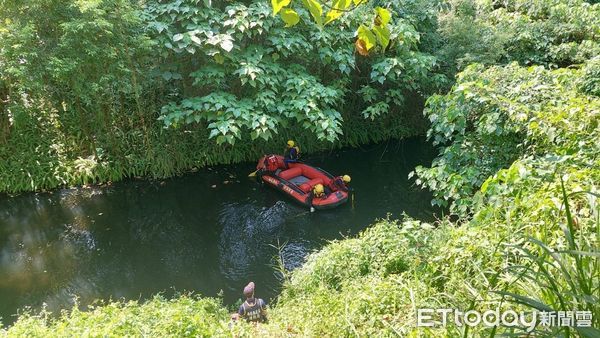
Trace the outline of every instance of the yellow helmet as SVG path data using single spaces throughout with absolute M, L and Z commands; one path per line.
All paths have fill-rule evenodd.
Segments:
M 348 175 L 344 175 L 342 178 L 345 183 L 347 183 L 351 182 L 351 177 Z
M 321 184 L 316 184 L 313 189 L 315 194 L 319 195 L 324 193 L 324 186 Z
M 294 147 L 295 143 L 293 140 L 289 140 L 288 139 L 287 144 L 289 147 Z

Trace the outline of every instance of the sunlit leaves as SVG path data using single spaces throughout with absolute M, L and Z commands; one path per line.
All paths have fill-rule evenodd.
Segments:
M 321 26 L 323 24 L 323 20 L 322 16 L 323 14 L 323 10 L 321 4 L 316 0 L 302 0 L 303 5 L 306 7 L 317 24 L 317 25 Z
M 373 9 L 374 16 L 373 23 L 365 24 L 360 24 L 356 33 L 358 37 L 355 43 L 355 48 L 360 55 L 367 56 L 372 48 L 379 44 L 384 52 L 388 46 L 392 35 L 388 26 L 391 21 L 391 13 L 387 8 L 377 7 Z M 366 1 L 354 0 L 334 0 L 327 7 L 329 10 L 323 19 L 323 6 L 319 0 L 302 0 L 301 2 L 304 8 L 307 9 L 317 26 L 321 27 L 330 23 L 338 19 L 346 12 L 351 12 Z M 291 3 L 288 1 L 272 0 L 273 15 L 281 12 L 281 17 L 288 27 L 296 25 L 300 19 L 298 13 L 290 8 L 283 8 Z
M 299 22 L 300 18 L 297 12 L 292 9 L 288 8 L 284 8 L 281 12 L 281 16 L 282 20 L 286 23 L 286 27 L 290 27 L 295 25 Z
M 368 51 L 375 46 L 377 42 L 377 38 L 376 37 L 370 29 L 363 25 L 360 25 L 357 31 L 357 35 L 358 39 L 363 41 L 366 49 Z
M 199 46 L 202 46 L 203 42 L 199 37 L 195 35 L 191 35 L 190 38 L 191 40 Z
M 229 40 L 224 40 L 220 43 L 220 47 L 226 51 L 229 52 L 233 49 L 233 44 L 232 40 L 231 40 L 227 39 Z
M 218 46 L 223 50 L 230 52 L 233 48 L 233 37 L 228 34 L 215 34 L 211 31 L 197 29 L 186 33 L 180 33 L 173 35 L 172 40 L 175 45 L 168 43 L 164 45 L 178 52 L 182 52 L 185 50 L 193 55 L 198 47 L 209 55 L 215 55 L 219 51 L 210 46 Z
M 364 56 L 367 56 L 369 51 L 379 43 L 383 51 L 388 47 L 390 41 L 391 35 L 390 29 L 388 28 L 391 18 L 391 13 L 389 10 L 379 7 L 375 9 L 376 16 L 372 28 L 369 28 L 363 24 L 359 26 L 357 32 L 358 40 L 356 43 L 356 48 L 359 53 Z
M 341 16 L 350 6 L 352 1 L 350 0 L 334 0 L 333 3 L 332 8 L 327 12 L 324 24 L 327 24 L 335 20 Z
M 277 15 L 284 7 L 289 5 L 291 1 L 292 0 L 271 0 L 271 2 L 273 10 L 273 16 Z
M 390 37 L 390 33 L 389 29 L 385 26 L 377 26 L 373 27 L 373 32 L 377 38 L 377 40 L 384 50 L 389 45 Z
M 375 8 L 376 14 L 376 19 L 378 19 L 376 23 L 377 26 L 386 26 L 389 22 L 390 24 L 391 16 L 391 12 L 387 9 L 380 7 Z
M 213 36 L 212 32 L 206 32 L 208 39 L 206 40 L 206 44 L 213 45 L 215 46 L 218 45 L 224 50 L 228 52 L 230 52 L 233 48 L 233 38 L 228 34 L 214 34 Z
M 592 111 L 600 111 L 600 101 L 577 91 L 575 80 L 584 71 L 567 69 L 550 71 L 541 66 L 524 68 L 515 63 L 502 67 L 497 66 L 486 68 L 481 65 L 468 66 L 458 77 L 459 81 L 446 96 L 434 95 L 428 99 L 425 113 L 432 124 L 427 136 L 436 144 L 443 146 L 440 155 L 434 160 L 431 168 L 420 168 L 416 170 L 421 185 L 429 187 L 434 193 L 436 204 L 450 206 L 452 212 L 463 214 L 468 212 L 473 202 L 472 196 L 481 187 L 482 192 L 488 193 L 493 186 L 487 178 L 495 173 L 501 182 L 515 181 L 524 174 L 522 165 L 514 164 L 507 170 L 499 170 L 509 166 L 521 155 L 530 160 L 548 152 L 559 157 L 577 156 L 578 161 L 586 162 L 585 158 L 595 158 L 597 151 L 597 140 L 600 136 Z M 553 174 L 553 168 L 547 174 Z

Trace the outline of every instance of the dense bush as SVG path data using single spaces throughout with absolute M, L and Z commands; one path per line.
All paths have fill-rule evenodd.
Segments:
M 436 81 L 443 81 L 431 75 L 436 63 L 434 56 L 418 51 L 420 34 L 407 19 L 393 17 L 389 23 L 390 43 L 386 50 L 367 58 L 355 56 L 354 31 L 364 18 L 372 16 L 373 7 L 369 5 L 360 6 L 351 13 L 324 29 L 312 23 L 307 12 L 300 12 L 303 23 L 287 29 L 280 17 L 273 17 L 271 7 L 266 1 L 255 1 L 248 5 L 237 3 L 223 7 L 208 7 L 198 1 L 174 1 L 147 5 L 146 13 L 151 17 L 149 25 L 156 32 L 159 48 L 165 46 L 164 54 L 165 62 L 161 68 L 163 78 L 174 83 L 171 93 L 173 100 L 163 107 L 161 119 L 169 126 L 206 121 L 212 137 L 219 143 L 233 143 L 249 132 L 252 139 L 262 138 L 268 140 L 282 127 L 293 125 L 298 129 L 309 129 L 318 139 L 336 141 L 343 132 L 342 122 L 358 114 L 371 119 L 389 115 L 398 118 L 407 113 L 407 96 L 436 86 Z M 389 2 L 391 9 L 400 8 L 402 3 Z M 357 90 L 361 95 L 355 100 Z
M 145 69 L 151 63 L 152 43 L 144 32 L 144 26 L 133 3 L 125 0 L 108 0 L 99 2 L 73 1 L 66 4 L 56 1 L 7 1 L 0 4 L 0 75 L 1 98 L 0 113 L 2 124 L 0 142 L 0 191 L 17 191 L 56 187 L 63 184 L 77 184 L 95 180 L 100 176 L 107 181 L 118 175 L 122 169 L 114 164 L 111 175 L 106 172 L 109 166 L 108 155 L 115 162 L 123 162 L 129 154 L 126 149 L 141 146 L 148 140 L 148 129 L 153 123 L 147 112 L 152 104 L 151 100 L 141 101 L 143 97 L 151 96 L 149 78 L 145 77 Z
M 16 323 L 8 330 L 8 336 L 64 337 L 99 336 L 121 337 L 126 336 L 196 337 L 200 336 L 205 337 L 219 335 L 223 336 L 229 331 L 226 322 L 229 317 L 227 311 L 218 300 L 209 298 L 202 298 L 191 296 L 180 296 L 172 301 L 156 295 L 154 298 L 141 304 L 135 301 L 123 302 L 114 302 L 92 306 L 86 311 L 81 311 L 76 308 L 71 311 L 64 312 L 58 320 L 53 318 L 51 314 L 44 312 L 38 315 L 26 314 L 21 315 Z
M 579 82 L 579 90 L 590 95 L 594 95 L 600 97 L 600 56 L 590 60 L 584 65 L 583 72 L 582 76 Z
M 431 189 L 436 197 L 432 203 L 445 206 L 449 205 L 452 212 L 463 215 L 467 213 L 471 205 L 473 193 L 481 187 L 485 191 L 484 181 L 500 169 L 510 166 L 513 161 L 521 157 L 536 159 L 548 154 L 592 165 L 599 149 L 596 141 L 600 136 L 598 129 L 598 112 L 600 108 L 598 97 L 587 95 L 578 90 L 577 81 L 589 71 L 587 65 L 584 70 L 570 69 L 547 70 L 540 66 L 525 68 L 512 64 L 507 66 L 485 68 L 481 65 L 471 65 L 458 78 L 458 82 L 446 96 L 430 96 L 425 112 L 432 124 L 428 134 L 435 144 L 441 145 L 440 156 L 434 160 L 431 168 L 416 167 L 417 183 Z
M 580 63 L 600 53 L 600 44 L 598 36 L 600 11 L 600 4 L 594 4 L 581 0 L 521 0 L 499 1 L 477 0 L 450 0 L 448 4 L 448 8 L 440 17 L 440 31 L 446 43 L 440 53 L 440 58 L 448 62 L 454 68 L 463 69 L 471 63 L 482 63 L 488 65 L 516 61 L 523 65 L 543 65 L 554 68 L 567 66 Z
M 432 75 L 436 67 L 435 57 L 419 49 L 420 33 L 416 28 L 432 30 L 435 13 L 430 5 L 401 8 L 402 2 L 392 6 L 399 10 L 390 23 L 392 41 L 386 50 L 364 57 L 355 54 L 353 32 L 365 16 L 372 16 L 373 5 L 365 6 L 339 19 L 339 23 L 320 29 L 302 12 L 303 23 L 287 29 L 279 17 L 273 17 L 267 1 L 236 2 L 172 1 L 150 1 L 143 3 L 125 0 L 99 1 L 31 1 L 27 2 L 9 1 L 0 4 L 0 166 L 0 191 L 13 192 L 54 188 L 58 186 L 113 181 L 132 176 L 166 177 L 194 167 L 254 159 L 263 152 L 279 150 L 288 138 L 298 139 L 304 152 L 422 134 L 426 127 L 419 111 L 425 95 L 443 84 L 445 78 Z

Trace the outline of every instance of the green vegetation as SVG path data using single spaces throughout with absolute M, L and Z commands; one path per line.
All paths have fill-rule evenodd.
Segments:
M 305 24 L 287 28 L 270 16 L 271 8 L 259 2 L 226 8 L 190 7 L 171 16 L 166 2 L 145 9 L 157 34 L 135 29 L 136 20 L 118 24 L 128 31 L 122 43 L 143 46 L 139 41 L 153 41 L 161 52 L 160 64 L 152 67 L 159 77 L 148 75 L 148 81 L 128 81 L 131 91 L 121 94 L 135 109 L 136 96 L 144 112 L 162 106 L 161 123 L 184 129 L 166 129 L 133 115 L 121 114 L 147 128 L 128 127 L 128 133 L 140 132 L 139 142 L 125 143 L 144 154 L 148 146 L 177 147 L 172 153 L 149 157 L 170 161 L 202 144 L 206 155 L 217 147 L 207 137 L 240 151 L 226 161 L 241 160 L 289 131 L 290 120 L 305 123 L 306 137 L 300 141 L 319 147 L 310 137 L 333 140 L 339 145 L 410 135 L 413 118 L 407 115 L 409 92 L 428 97 L 424 112 L 430 123 L 428 136 L 441 150 L 430 168 L 418 167 L 413 174 L 417 184 L 433 191 L 435 204 L 448 207 L 452 215 L 431 225 L 405 217 L 402 221 L 381 220 L 357 238 L 335 241 L 309 257 L 306 264 L 285 279 L 282 293 L 269 312 L 270 323 L 256 326 L 240 323 L 229 329 L 227 311 L 217 300 L 185 296 L 172 301 L 156 298 L 142 305 L 113 303 L 85 312 L 74 310 L 55 320 L 43 315 L 24 315 L 4 333 L 10 335 L 206 335 L 387 336 L 464 336 L 525 335 L 524 327 L 415 327 L 417 308 L 446 308 L 486 310 L 497 307 L 530 310 L 587 310 L 593 314 L 593 328 L 537 327 L 534 336 L 600 336 L 600 210 L 598 186 L 600 179 L 600 72 L 599 49 L 600 5 L 576 0 L 519 0 L 505 1 L 463 0 L 446 2 L 402 1 L 389 7 L 392 14 L 390 45 L 367 58 L 352 57 L 352 33 L 373 10 L 368 2 L 319 31 L 301 8 L 297 11 Z M 73 167 L 55 159 L 58 155 L 73 159 L 70 146 L 88 147 L 99 139 L 81 134 L 83 138 L 47 135 L 69 141 L 49 141 L 46 150 L 31 142 L 30 148 L 16 148 L 15 138 L 25 140 L 45 124 L 67 126 L 62 113 L 46 94 L 56 88 L 48 82 L 47 87 L 20 91 L 24 122 L 14 122 L 8 141 L 14 148 L 0 147 L 10 161 L 0 163 L 0 176 L 16 167 L 29 168 L 13 157 L 18 150 L 45 151 L 52 145 L 62 145 L 41 162 Z M 169 100 L 146 109 L 146 86 L 157 86 Z M 6 74 L 18 78 L 22 87 L 31 75 L 16 61 L 12 68 L 1 68 L 6 89 Z M 118 162 L 111 160 L 93 168 L 124 168 L 121 176 L 131 175 L 131 162 Z M 198 156 L 177 162 L 177 168 L 222 161 L 222 157 L 201 161 Z M 461 70 L 448 93 L 433 94 L 446 86 L 444 74 L 451 76 Z M 12 182 L 2 177 L 4 190 L 23 190 L 18 177 Z M 78 97 L 75 83 L 55 94 Z M 89 80 L 98 84 L 98 91 L 107 90 L 103 73 Z M 139 173 L 168 174 L 149 163 Z M 85 162 L 116 154 L 104 148 Z M 41 76 L 31 84 L 46 83 L 53 77 Z M 79 103 L 88 112 L 96 100 Z M 264 143 L 248 146 L 252 138 L 262 138 Z M 33 24 L 19 26 L 24 37 Z M 18 123 L 34 125 L 17 132 Z M 114 14 L 105 13 L 104 21 L 112 22 Z M 129 67 L 122 77 L 138 74 Z M 56 58 L 65 57 L 56 43 Z M 380 130 L 394 122 L 395 131 Z M 152 112 L 138 115 L 157 118 Z M 93 179 L 104 179 L 94 170 Z M 34 184 L 31 188 L 56 186 Z
M 597 279 L 588 278 L 600 271 L 597 257 L 591 256 L 598 246 L 599 234 L 591 232 L 600 224 L 598 204 L 586 204 L 583 194 L 571 195 L 570 204 L 595 208 L 591 217 L 580 218 L 577 224 L 577 238 L 573 238 L 573 216 L 567 218 L 551 201 L 525 212 L 526 220 L 508 227 L 504 217 L 488 217 L 484 220 L 474 220 L 460 227 L 446 220 L 434 225 L 408 219 L 401 222 L 381 220 L 357 238 L 335 241 L 309 257 L 307 262 L 284 283 L 284 290 L 276 305 L 269 310 L 269 323 L 256 326 L 240 322 L 229 327 L 229 313 L 217 300 L 184 296 L 169 301 L 158 297 L 142 304 L 136 302 L 112 303 L 84 311 L 65 312 L 58 320 L 46 314 L 36 315 L 25 314 L 5 333 L 9 336 L 36 336 L 43 337 L 82 335 L 101 336 L 143 335 L 174 336 L 257 336 L 328 336 L 335 332 L 334 336 L 461 336 L 465 330 L 452 325 L 445 328 L 415 328 L 417 308 L 448 308 L 486 310 L 498 305 L 504 308 L 519 309 L 589 310 L 596 314 L 600 311 L 597 297 L 600 286 Z M 514 230 L 523 230 L 532 234 L 539 230 L 539 224 L 547 224 L 543 239 L 552 244 L 552 249 Z M 557 327 L 551 331 L 537 330 L 534 334 L 550 336 L 568 332 L 569 328 Z M 585 337 L 597 337 L 598 330 L 580 328 L 577 333 Z M 471 335 L 491 335 L 492 328 L 476 327 Z M 520 328 L 497 328 L 496 333 L 522 333 Z M 551 184 L 552 188 L 543 193 L 547 196 L 555 196 L 557 185 Z M 577 246 L 569 250 L 571 240 L 578 242 Z M 598 317 L 594 316 L 594 326 L 598 328 Z M 503 208 L 512 208 L 507 200 Z M 563 226 L 568 226 L 569 231 L 561 232 Z M 535 217 L 544 212 L 545 218 Z
M 76 309 L 69 313 L 64 313 L 61 321 L 51 321 L 50 314 L 43 312 L 40 316 L 22 315 L 19 320 L 9 331 L 7 335 L 20 336 L 55 337 L 107 336 L 120 337 L 129 335 L 144 336 L 205 336 L 223 335 L 228 331 L 225 321 L 229 314 L 222 306 L 219 300 L 208 298 L 201 298 L 190 296 L 181 296 L 173 300 L 168 300 L 156 295 L 152 300 L 140 304 L 134 301 L 123 303 L 112 303 L 96 306 L 92 306 L 86 311 L 80 311 Z
M 445 82 L 443 75 L 435 75 L 436 61 L 425 41 L 422 46 L 418 29 L 431 29 L 436 14 L 426 1 L 407 12 L 400 12 L 403 2 L 389 2 L 403 16 L 391 18 L 388 24 L 391 42 L 387 49 L 367 58 L 354 55 L 353 27 L 358 26 L 365 13 L 372 13 L 373 7 L 365 4 L 322 30 L 301 11 L 304 22 L 288 29 L 265 1 L 240 2 L 166 1 L 147 1 L 143 7 L 139 2 L 124 0 L 58 2 L 36 1 L 5 1 L 0 6 L 0 192 L 14 192 L 55 188 L 59 186 L 111 181 L 133 176 L 167 177 L 195 167 L 255 159 L 267 151 L 280 151 L 284 140 L 296 138 L 305 152 L 422 134 L 427 127 L 419 111 L 426 95 Z
M 449 9 L 440 14 L 440 28 L 445 43 L 441 52 L 444 59 L 461 69 L 472 63 L 481 63 L 488 65 L 508 63 L 516 61 L 523 65 L 543 65 L 551 68 L 564 67 L 574 64 L 578 64 L 600 54 L 600 45 L 598 38 L 600 8 L 590 1 L 576 0 L 521 0 L 499 1 L 461 0 L 450 0 Z
M 539 167 L 550 168 L 556 163 L 566 173 L 575 167 L 598 166 L 598 149 L 600 100 L 596 97 L 580 91 L 579 79 L 585 80 L 585 73 L 592 67 L 587 66 L 582 70 L 566 69 L 548 70 L 540 66 L 527 68 L 513 64 L 503 67 L 496 66 L 485 69 L 482 65 L 470 65 L 458 78 L 458 82 L 446 96 L 431 96 L 425 112 L 432 124 L 429 134 L 436 144 L 444 145 L 431 168 L 416 168 L 419 183 L 431 189 L 435 196 L 434 203 L 445 206 L 451 201 L 450 210 L 460 215 L 466 214 L 475 199 L 484 198 L 490 183 L 496 180 L 508 180 L 516 176 L 526 176 L 529 171 Z M 513 172 L 502 171 L 493 178 L 487 179 L 501 168 L 508 168 L 516 159 L 522 159 L 513 165 Z M 481 192 L 473 199 L 473 195 L 481 186 Z

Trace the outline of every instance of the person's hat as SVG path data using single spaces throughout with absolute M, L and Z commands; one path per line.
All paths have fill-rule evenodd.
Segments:
M 351 177 L 348 175 L 344 175 L 343 178 L 342 178 L 345 183 L 349 183 L 351 181 Z
M 289 140 L 288 142 L 287 140 L 287 145 L 290 147 L 294 147 L 295 143 L 293 140 Z
M 247 297 L 252 297 L 254 293 L 255 287 L 255 283 L 253 282 L 251 282 L 247 285 L 246 285 L 243 291 L 244 295 Z

